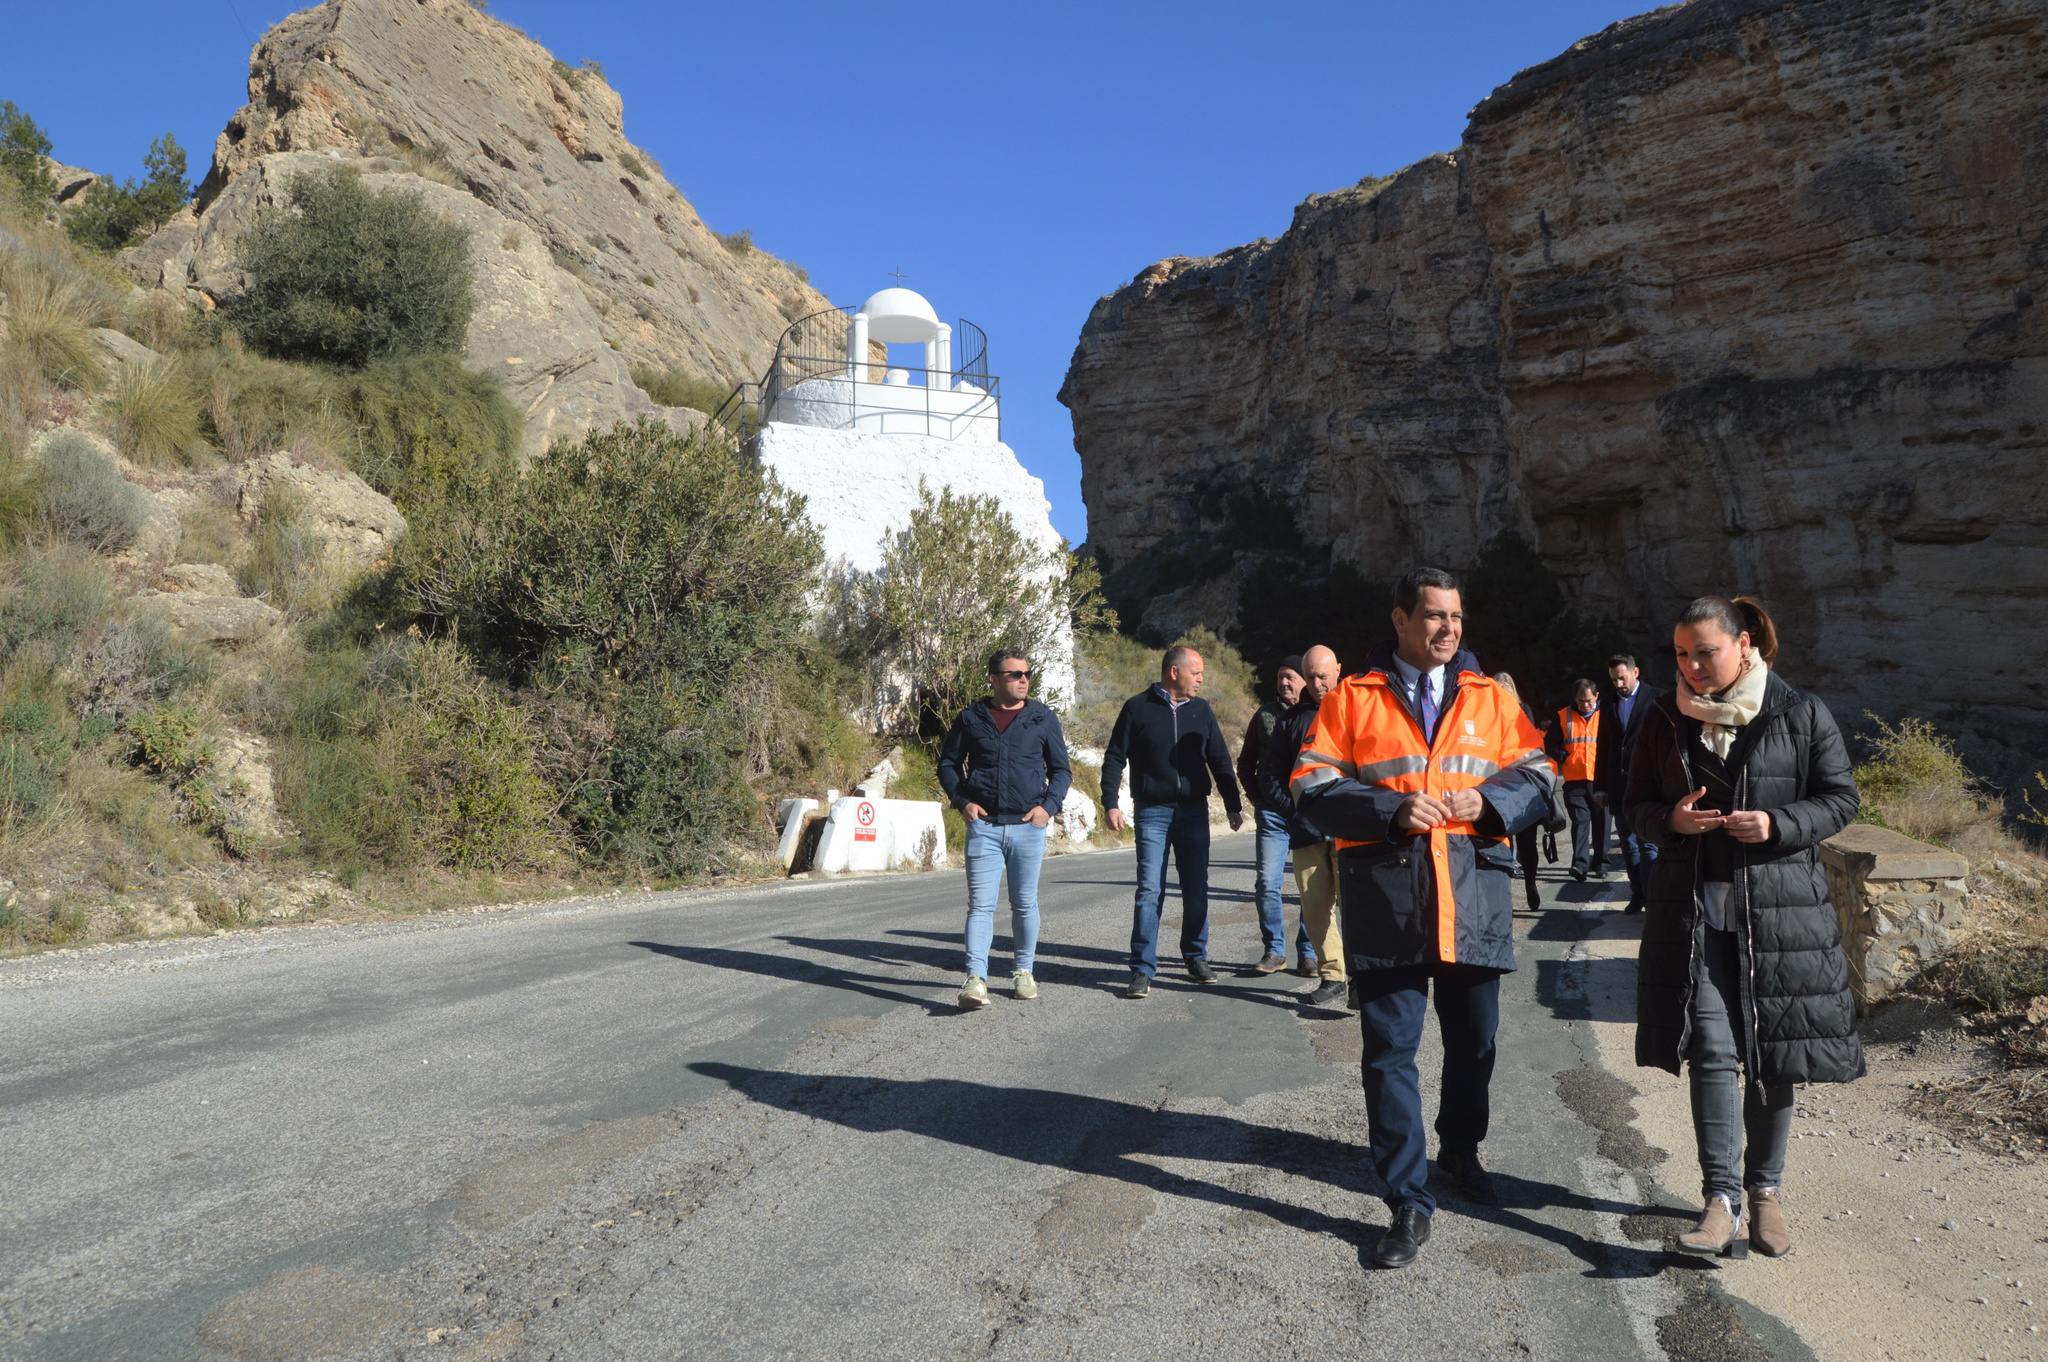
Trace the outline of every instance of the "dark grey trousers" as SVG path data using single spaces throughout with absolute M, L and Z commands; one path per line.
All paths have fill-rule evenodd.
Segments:
M 1693 1116 L 1703 1180 L 1703 1200 L 1725 1194 L 1739 1209 L 1745 1189 L 1781 1185 L 1793 1116 L 1794 1086 L 1788 1083 L 1765 1089 L 1743 1082 L 1741 1034 L 1747 1030 L 1748 1017 L 1741 1015 L 1741 957 L 1736 934 L 1707 927 L 1696 973 L 1691 1036 L 1687 1055 Z

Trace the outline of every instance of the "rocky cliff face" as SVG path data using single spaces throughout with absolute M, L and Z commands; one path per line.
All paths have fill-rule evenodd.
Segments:
M 272 152 L 338 151 L 345 155 L 397 151 L 444 164 L 448 178 L 525 229 L 583 282 L 605 339 L 629 358 L 732 383 L 758 376 L 788 320 L 829 306 L 791 266 L 748 247 L 736 253 L 705 225 L 652 159 L 625 138 L 621 98 L 595 72 L 571 70 L 517 30 L 490 18 L 467 0 L 329 0 L 286 18 L 264 36 L 251 57 L 248 104 L 232 117 L 216 143 L 213 164 L 198 192 L 201 215 L 235 180 Z
M 1285 236 L 1205 260 L 1165 260 L 1097 304 L 1083 332 L 1061 397 L 1072 410 L 1094 545 L 1143 597 L 1166 566 L 1218 582 L 1263 553 L 1292 551 L 1389 578 L 1420 559 L 1465 568 L 1503 530 L 1528 540 L 1581 608 L 1618 621 L 1641 649 L 1663 652 L 1677 605 L 1705 590 L 1761 593 L 1785 625 L 1787 672 L 1855 717 L 1860 708 L 1946 712 L 1984 740 L 2048 741 L 2048 328 L 2037 305 L 2048 277 L 2048 11 L 2025 0 L 1955 3 L 1921 0 L 1697 0 L 1613 27 L 1504 85 L 1475 110 L 1459 151 L 1411 166 L 1388 184 L 1309 199 Z

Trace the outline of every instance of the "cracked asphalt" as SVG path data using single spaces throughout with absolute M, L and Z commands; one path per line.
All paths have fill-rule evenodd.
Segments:
M 1258 957 L 1248 835 L 1218 839 L 1212 954 L 1224 979 L 1195 988 L 1166 971 L 1147 1001 L 1121 1000 L 1134 857 L 1114 850 L 1046 862 L 1038 1002 L 1003 997 L 1007 935 L 998 935 L 997 1002 L 978 1014 L 955 1011 L 964 881 L 959 871 L 597 900 L 367 927 L 283 929 L 0 963 L 0 1356 L 12 1359 L 365 1359 L 1614 1358 L 1811 1356 L 1789 1328 L 1717 1289 L 1714 1268 L 1661 1250 L 1670 1216 L 1649 1198 L 1627 1075 L 1602 1071 L 1588 1021 L 1585 941 L 1619 900 L 1546 871 L 1545 909 L 1517 921 L 1522 969 L 1506 981 L 1489 1159 L 1506 1204 L 1483 1210 L 1447 1196 L 1421 1263 L 1397 1274 L 1365 1267 L 1387 1217 L 1367 1163 L 1355 1018 L 1300 1007 L 1301 978 L 1230 969 Z M 1425 1095 L 1433 1102 L 1434 1034 L 1424 1050 Z

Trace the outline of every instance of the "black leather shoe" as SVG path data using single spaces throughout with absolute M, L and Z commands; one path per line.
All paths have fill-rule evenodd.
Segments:
M 1215 972 L 1204 958 L 1188 961 L 1187 968 L 1190 981 L 1199 984 L 1213 983 L 1217 977 Z
M 1625 914 L 1635 914 L 1643 912 L 1644 906 L 1640 901 L 1632 901 L 1627 904 L 1623 910 Z
M 1526 887 L 1526 899 L 1528 910 L 1533 912 L 1540 910 L 1541 904 L 1539 892 L 1534 885 Z
M 1149 996 L 1150 988 L 1150 978 L 1140 971 L 1134 971 L 1127 987 L 1123 992 L 1122 996 L 1128 999 L 1142 999 Z
M 1413 1264 L 1431 1234 L 1431 1218 L 1412 1205 L 1394 1209 L 1391 1227 L 1374 1248 L 1374 1263 L 1381 1268 L 1400 1268 Z
M 1336 1008 L 1344 1004 L 1348 998 L 1349 990 L 1347 981 L 1329 980 L 1321 983 L 1314 989 L 1300 995 L 1308 1006 L 1330 1009 Z
M 1587 879 L 1587 872 L 1583 869 L 1576 867 L 1572 867 L 1569 871 L 1570 876 L 1574 881 L 1583 882 Z
M 1497 1207 L 1500 1203 L 1498 1191 L 1493 1179 L 1482 1167 L 1475 1151 L 1470 1153 L 1440 1152 L 1437 1162 L 1439 1167 L 1464 1199 L 1478 1205 Z

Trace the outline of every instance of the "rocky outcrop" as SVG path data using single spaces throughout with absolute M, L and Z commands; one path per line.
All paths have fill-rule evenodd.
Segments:
M 2048 284 L 2048 133 L 2042 132 L 2048 13 L 2031 2 L 1695 0 L 1617 25 L 1505 84 L 1475 110 L 1460 149 L 1413 166 L 1390 182 L 1308 200 L 1285 236 L 1204 260 L 1161 261 L 1094 307 L 1061 394 L 1073 414 L 1093 546 L 1147 594 L 1221 577 L 1263 551 L 1305 553 L 1387 579 L 1419 559 L 1470 568 L 1480 546 L 1507 530 L 1534 544 L 1575 605 L 1619 622 L 1639 649 L 1662 656 L 1677 605 L 1700 591 L 1756 591 L 1786 628 L 1786 671 L 1853 719 L 1861 708 L 1945 713 L 1985 747 L 2048 745 L 2048 634 L 2032 626 L 2048 582 L 2048 327 L 2035 303 Z
M 407 530 L 407 522 L 397 506 L 350 471 L 321 468 L 295 459 L 290 452 L 280 451 L 244 463 L 234 474 L 234 505 L 244 521 L 259 521 L 266 496 L 281 489 L 296 506 L 299 526 L 320 538 L 325 556 L 345 572 L 357 572 L 376 564 Z
M 468 0 L 331 0 L 288 17 L 267 33 L 251 57 L 247 105 L 233 116 L 219 138 L 198 198 L 202 218 L 235 181 L 277 151 L 310 151 L 362 155 L 393 152 L 456 184 L 521 227 L 538 249 L 573 269 L 594 307 L 602 339 L 630 358 L 732 383 L 756 377 L 790 319 L 829 306 L 798 271 L 735 238 L 731 248 L 705 225 L 653 160 L 624 136 L 622 102 L 595 69 L 571 70 L 517 30 L 487 16 Z
M 466 364 L 501 380 L 526 419 L 526 452 L 538 454 L 557 438 L 577 439 L 590 428 L 663 412 L 631 380 L 624 357 L 607 344 L 595 310 L 574 277 L 554 264 L 540 238 L 468 193 L 420 177 L 389 157 L 353 161 L 369 189 L 419 194 L 437 215 L 468 229 L 476 303 L 466 339 Z M 200 216 L 186 269 L 190 283 L 213 299 L 227 299 L 246 286 L 236 262 L 237 244 L 265 208 L 287 201 L 291 178 L 332 163 L 324 153 L 297 152 L 269 155 L 250 165 Z

